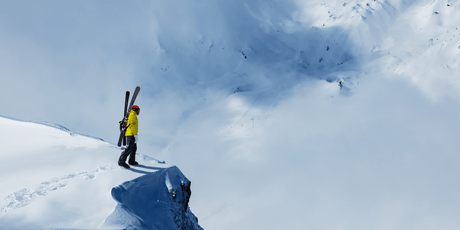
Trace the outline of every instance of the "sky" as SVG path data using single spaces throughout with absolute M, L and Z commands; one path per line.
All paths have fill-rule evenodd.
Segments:
M 135 4 L 120 5 L 120 2 L 112 4 L 50 1 L 39 2 L 31 1 L 27 3 L 2 2 L 2 58 L 3 62 L 2 77 L 6 83 L 1 96 L 11 100 L 2 100 L 2 115 L 37 121 L 51 121 L 68 126 L 78 132 L 92 133 L 96 136 L 108 139 L 105 135 L 111 132 L 110 127 L 95 121 L 94 117 L 113 119 L 111 114 L 115 116 L 115 111 L 122 111 L 124 91 L 133 90 L 136 85 L 134 78 L 137 63 L 140 58 L 139 45 L 149 39 L 139 34 L 146 23 L 140 24 L 142 16 L 135 13 L 140 8 Z M 122 112 L 116 114 L 122 116 Z
M 110 143 L 116 142 L 125 91 L 142 86 L 137 102 L 140 108 L 139 152 L 177 165 L 193 183 L 191 206 L 204 228 L 231 229 L 252 229 L 263 226 L 268 229 L 374 229 L 453 229 L 460 224 L 452 214 L 458 212 L 458 160 L 459 101 L 458 60 L 460 28 L 459 3 L 450 1 L 295 1 L 174 1 L 64 1 L 19 2 L 6 1 L 0 2 L 0 50 L 2 89 L 0 93 L 0 115 L 28 120 L 58 123 L 76 132 L 102 138 Z M 344 81 L 344 89 L 337 86 L 340 80 Z

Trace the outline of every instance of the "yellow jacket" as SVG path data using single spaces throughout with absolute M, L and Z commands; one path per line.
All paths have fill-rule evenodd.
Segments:
M 128 115 L 127 127 L 126 131 L 125 136 L 130 136 L 137 135 L 138 133 L 138 124 L 137 113 L 133 110 L 131 110 L 129 116 Z

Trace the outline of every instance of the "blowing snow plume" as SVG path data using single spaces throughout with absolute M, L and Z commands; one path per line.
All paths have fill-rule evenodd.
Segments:
M 160 171 L 140 177 L 134 180 L 126 182 L 112 189 L 112 197 L 119 203 L 114 211 L 106 220 L 104 224 L 106 227 L 121 226 L 126 229 L 167 230 L 203 230 L 198 224 L 198 219 L 191 211 L 188 205 L 191 194 L 190 187 L 191 183 L 181 172 L 176 166 L 160 170 Z

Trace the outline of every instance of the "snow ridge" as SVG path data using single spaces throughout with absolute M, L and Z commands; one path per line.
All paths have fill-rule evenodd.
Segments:
M 79 133 L 77 133 L 61 125 L 55 123 L 44 121 L 39 121 L 37 122 L 29 120 L 23 120 L 6 116 L 0 115 L 0 118 L 5 118 L 10 120 L 22 122 L 31 123 L 42 125 L 58 129 L 68 133 L 72 136 L 76 136 L 77 135 L 87 137 L 98 140 L 103 141 L 105 141 L 101 138 L 92 136 Z

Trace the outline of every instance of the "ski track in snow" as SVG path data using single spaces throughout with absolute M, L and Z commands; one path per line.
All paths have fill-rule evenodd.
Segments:
M 111 165 L 101 166 L 96 170 L 88 172 L 74 173 L 69 174 L 58 178 L 54 178 L 48 181 L 42 182 L 39 186 L 34 189 L 26 188 L 15 192 L 9 195 L 4 199 L 6 204 L 2 206 L 0 210 L 0 214 L 6 213 L 10 210 L 20 208 L 26 206 L 32 202 L 37 196 L 46 196 L 48 193 L 64 187 L 70 182 L 75 179 L 91 180 L 95 178 L 96 173 L 99 173 L 109 171 L 113 171 L 117 169 L 121 169 L 119 166 L 112 164 Z

